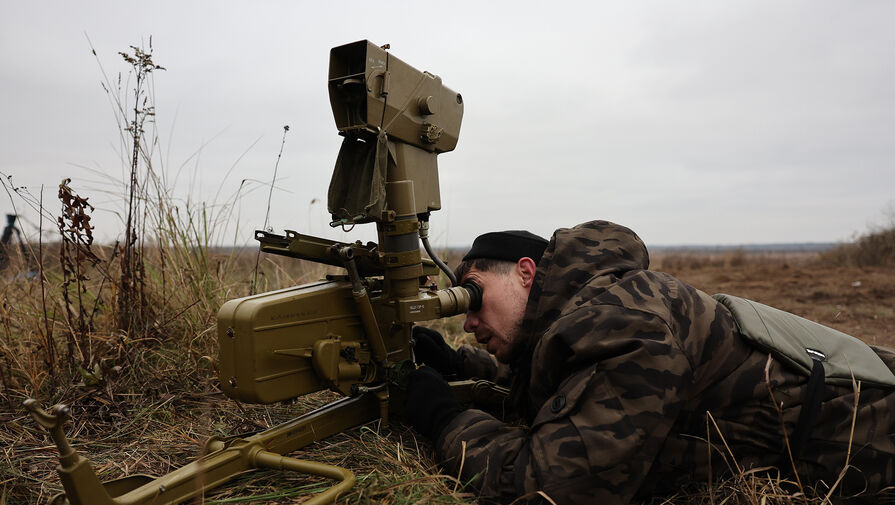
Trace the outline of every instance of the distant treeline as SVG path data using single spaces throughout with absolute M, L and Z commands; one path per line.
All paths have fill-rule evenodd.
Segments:
M 844 266 L 895 266 L 895 224 L 888 227 L 865 234 L 853 242 L 840 245 L 824 254 L 824 259 L 833 263 Z
M 647 245 L 650 251 L 673 253 L 718 253 L 740 251 L 751 253 L 823 253 L 835 248 L 840 244 L 828 242 L 810 242 L 806 243 L 781 243 L 759 244 L 719 245 Z

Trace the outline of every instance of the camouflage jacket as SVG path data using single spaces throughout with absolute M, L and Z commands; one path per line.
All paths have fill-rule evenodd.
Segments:
M 876 492 L 893 484 L 895 396 L 888 391 L 868 389 L 856 394 L 851 388 L 826 386 L 824 399 L 807 444 L 794 462 L 784 457 L 786 436 L 791 436 L 800 414 L 807 379 L 742 341 L 728 310 L 704 293 L 666 274 L 648 270 L 647 248 L 631 230 L 602 220 L 556 231 L 538 267 L 523 321 L 523 344 L 515 360 L 511 395 L 526 426 L 509 425 L 480 410 L 465 410 L 446 427 L 435 446 L 448 472 L 469 483 L 483 495 L 503 502 L 543 493 L 556 503 L 622 503 L 676 490 L 688 483 L 762 467 L 779 466 L 785 475 L 796 469 L 802 485 L 833 485 L 845 465 L 852 428 L 855 421 L 849 470 L 836 493 Z M 895 368 L 895 354 L 884 349 L 876 350 L 890 368 Z M 474 369 L 476 353 L 467 354 L 468 369 Z

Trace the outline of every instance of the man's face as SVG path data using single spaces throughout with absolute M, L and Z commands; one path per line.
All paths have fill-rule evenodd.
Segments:
M 514 348 L 520 341 L 521 325 L 531 285 L 532 270 L 528 276 L 518 264 L 509 273 L 504 274 L 491 271 L 483 272 L 473 268 L 465 274 L 459 283 L 474 282 L 482 288 L 482 302 L 480 310 L 467 312 L 464 330 L 474 334 L 478 342 L 485 345 L 488 351 L 505 364 L 512 356 Z

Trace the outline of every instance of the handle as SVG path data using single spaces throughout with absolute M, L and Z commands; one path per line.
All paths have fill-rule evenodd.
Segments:
M 322 505 L 332 503 L 343 493 L 352 487 L 356 481 L 353 473 L 347 469 L 340 467 L 282 456 L 272 452 L 259 450 L 251 456 L 253 465 L 260 468 L 265 468 L 291 471 L 336 479 L 340 481 L 325 491 L 317 494 L 303 503 L 307 505 Z

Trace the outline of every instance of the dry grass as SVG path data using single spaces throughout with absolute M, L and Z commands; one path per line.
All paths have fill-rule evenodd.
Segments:
M 67 365 L 64 349 L 66 327 L 60 319 L 50 317 L 54 340 L 59 350 L 59 381 L 51 388 L 40 348 L 43 342 L 38 280 L 25 278 L 21 258 L 16 259 L 18 270 L 6 272 L 0 288 L 5 300 L 2 331 L 3 371 L 9 382 L 3 391 L 0 436 L 0 489 L 5 490 L 8 503 L 41 503 L 61 489 L 54 470 L 58 457 L 47 436 L 26 417 L 20 402 L 27 396 L 37 396 L 46 404 L 64 401 L 72 406 L 74 420 L 68 431 L 75 448 L 90 458 L 104 480 L 134 473 L 163 474 L 190 461 L 200 453 L 202 443 L 209 435 L 229 435 L 267 428 L 337 398 L 334 393 L 322 392 L 282 404 L 264 406 L 240 405 L 219 393 L 213 366 L 216 345 L 213 335 L 214 314 L 221 301 L 248 293 L 254 258 L 253 251 L 218 252 L 209 250 L 189 252 L 207 256 L 199 263 L 210 265 L 204 278 L 199 271 L 169 276 L 171 294 L 161 337 L 135 340 L 112 332 L 117 318 L 101 313 L 87 341 L 100 368 L 93 383 L 87 385 L 84 373 Z M 358 485 L 343 499 L 349 503 L 470 503 L 474 500 L 451 477 L 440 475 L 430 445 L 402 426 L 381 427 L 374 423 L 313 444 L 293 456 L 347 467 L 358 476 Z M 806 501 L 794 483 L 747 471 L 726 481 L 694 486 L 656 502 L 672 504 L 820 504 L 819 497 Z M 330 484 L 305 476 L 264 471 L 241 477 L 205 498 L 205 503 L 294 503 Z M 819 269 L 818 263 L 802 259 L 747 256 L 736 268 L 724 262 L 712 267 L 693 260 L 674 264 L 702 265 L 676 273 L 687 279 L 687 273 L 752 277 L 765 270 Z M 323 276 L 321 268 L 294 260 L 265 256 L 260 267 L 265 290 L 310 281 Z M 55 247 L 45 248 L 48 307 L 58 307 L 61 299 L 59 272 L 51 265 Z M 462 317 L 435 322 L 455 342 L 470 340 L 461 331 Z M 162 254 L 148 254 L 152 268 Z M 110 251 L 97 249 L 102 258 Z M 90 284 L 89 294 L 100 284 Z M 179 256 L 168 250 L 167 258 Z M 112 374 L 112 364 L 120 368 Z
M 108 267 L 112 249 L 98 246 L 93 250 L 101 260 L 88 270 L 85 295 L 88 300 L 103 300 L 86 341 L 92 361 L 83 364 L 81 352 L 72 363 L 65 348 L 70 329 L 62 316 L 62 277 L 57 245 L 43 246 L 44 279 L 26 275 L 36 262 L 17 256 L 0 281 L 0 294 L 5 302 L 0 313 L 0 374 L 4 379 L 0 415 L 0 487 L 9 503 L 40 503 L 61 489 L 55 473 L 56 453 L 45 434 L 26 417 L 20 402 L 28 396 L 36 396 L 46 405 L 62 401 L 72 406 L 74 420 L 68 431 L 75 448 L 91 459 L 104 479 L 136 473 L 163 474 L 197 457 L 207 436 L 244 433 L 269 427 L 336 398 L 333 393 L 320 393 L 283 404 L 264 406 L 240 405 L 220 394 L 213 366 L 216 350 L 213 326 L 217 307 L 227 299 L 248 294 L 254 261 L 254 250 L 221 251 L 210 247 L 170 245 L 163 251 L 148 247 L 147 261 L 152 281 L 147 292 L 161 307 L 147 337 L 130 337 L 115 330 L 114 295 L 103 275 L 115 275 L 114 266 Z M 817 320 L 877 343 L 893 343 L 880 329 L 895 327 L 895 315 L 888 303 L 895 294 L 895 273 L 883 269 L 833 266 L 811 255 L 751 254 L 701 257 L 690 254 L 683 257 L 659 255 L 653 263 L 706 291 L 737 293 L 803 314 L 812 307 Z M 434 464 L 431 447 L 402 426 L 383 428 L 372 424 L 314 444 L 296 456 L 348 467 L 358 476 L 358 483 L 345 500 L 351 503 L 470 503 L 472 499 Z M 753 472 L 745 472 L 711 486 L 696 484 L 656 503 L 681 504 L 820 504 L 822 493 L 807 500 L 794 483 Z M 258 472 L 240 479 L 205 498 L 207 503 L 293 503 L 327 485 L 314 478 L 270 472 Z M 326 273 L 319 266 L 279 257 L 262 257 L 259 287 L 265 290 L 313 281 Z M 471 341 L 461 330 L 462 316 L 433 323 L 455 343 Z M 49 328 L 56 359 L 57 379 L 54 385 L 48 373 L 45 328 Z M 164 285 L 159 273 L 166 268 Z
M 56 455 L 45 434 L 26 415 L 21 403 L 28 397 L 36 397 L 46 406 L 59 401 L 72 406 L 73 422 L 69 432 L 75 447 L 93 460 L 103 479 L 134 473 L 161 474 L 185 463 L 199 452 L 200 443 L 211 434 L 230 434 L 268 427 L 276 420 L 288 419 L 331 397 L 304 398 L 292 405 L 240 407 L 220 394 L 213 367 L 216 351 L 214 320 L 218 306 L 227 299 L 248 294 L 253 257 L 251 252 L 223 254 L 205 251 L 205 262 L 213 266 L 204 271 L 171 268 L 162 303 L 159 283 L 150 286 L 151 300 L 163 308 L 143 333 L 133 336 L 116 330 L 114 293 L 103 291 L 114 284 L 102 282 L 102 272 L 88 271 L 97 277 L 86 284 L 85 297 L 103 302 L 85 339 L 69 353 L 66 346 L 73 331 L 63 316 L 62 277 L 52 261 L 56 247 L 46 247 L 42 300 L 39 276 L 28 276 L 31 262 L 17 258 L 0 280 L 0 294 L 4 301 L 0 315 L 0 374 L 3 378 L 0 443 L 5 449 L 0 458 L 0 489 L 5 489 L 10 503 L 34 503 L 60 489 L 55 473 Z M 264 288 L 308 282 L 323 274 L 320 268 L 278 258 L 265 258 L 260 268 Z
M 45 432 L 30 421 L 21 404 L 26 397 L 38 397 L 45 406 L 58 401 L 72 406 L 72 423 L 67 431 L 75 448 L 90 459 L 103 480 L 136 473 L 163 474 L 196 458 L 207 436 L 245 433 L 268 428 L 337 398 L 334 393 L 323 392 L 273 406 L 241 405 L 220 393 L 213 367 L 216 351 L 213 321 L 218 306 L 227 299 L 248 294 L 254 259 L 254 251 L 224 254 L 206 251 L 204 263 L 229 267 L 208 269 L 209 279 L 194 272 L 169 277 L 168 313 L 160 311 L 155 338 L 134 339 L 114 331 L 117 319 L 105 311 L 85 339 L 93 360 L 83 367 L 78 353 L 73 367 L 64 352 L 67 328 L 62 320 L 49 316 L 53 344 L 57 349 L 57 382 L 50 381 L 45 358 L 39 279 L 22 276 L 24 262 L 17 258 L 18 270 L 5 271 L 0 286 L 4 301 L 2 350 L 3 382 L 0 438 L 0 484 L 8 503 L 40 503 L 61 490 L 55 471 L 58 457 Z M 360 503 L 376 500 L 413 503 L 423 500 L 439 503 L 465 503 L 470 496 L 454 490 L 454 480 L 438 475 L 429 446 L 400 425 L 383 429 L 375 423 L 305 448 L 298 456 L 348 467 L 358 476 L 358 484 L 345 500 Z M 328 485 L 307 476 L 262 472 L 241 478 L 208 498 L 206 503 L 231 503 L 238 497 L 251 497 L 262 503 L 291 503 Z M 264 290 L 308 282 L 322 277 L 326 271 L 316 265 L 275 257 L 263 257 L 259 277 Z M 62 301 L 58 273 L 53 266 L 46 269 L 48 306 L 58 308 Z M 99 283 L 90 283 L 87 293 L 99 288 Z
M 336 398 L 333 393 L 320 393 L 282 404 L 263 406 L 240 405 L 220 394 L 213 365 L 217 349 L 213 329 L 216 310 L 223 301 L 249 293 L 255 255 L 253 250 L 220 250 L 199 245 L 169 243 L 163 251 L 160 245 L 146 248 L 149 299 L 162 308 L 142 335 L 132 337 L 116 329 L 114 284 L 103 280 L 116 274 L 110 247 L 93 247 L 100 261 L 86 270 L 85 300 L 101 302 L 84 342 L 89 351 L 68 356 L 67 343 L 71 329 L 63 316 L 63 277 L 58 260 L 60 244 L 42 246 L 43 278 L 28 275 L 37 262 L 14 254 L 12 265 L 0 279 L 0 293 L 4 301 L 0 315 L 0 374 L 3 378 L 0 417 L 0 494 L 10 503 L 41 503 L 61 489 L 54 470 L 58 458 L 44 431 L 37 428 L 25 414 L 20 402 L 33 395 L 47 405 L 60 401 L 72 405 L 73 421 L 68 431 L 75 448 L 91 459 L 104 480 L 135 473 L 163 474 L 190 461 L 200 453 L 202 443 L 209 435 L 231 435 L 267 428 Z M 658 255 L 653 263 L 706 291 L 736 293 L 797 312 L 876 343 L 893 343 L 887 330 L 895 327 L 895 313 L 888 302 L 895 293 L 895 273 L 879 267 L 838 267 L 809 254 L 739 254 L 701 257 Z M 472 503 L 472 499 L 450 476 L 441 476 L 429 445 L 401 426 L 382 428 L 375 423 L 314 444 L 294 456 L 349 467 L 358 477 L 358 484 L 344 500 L 351 503 Z M 754 472 L 745 472 L 713 485 L 698 484 L 655 502 L 673 504 L 821 504 L 823 493 L 800 494 L 795 483 Z M 242 477 L 205 498 L 207 503 L 294 503 L 327 485 L 314 478 L 264 471 Z M 320 266 L 286 258 L 264 256 L 260 265 L 260 291 L 314 281 L 326 273 Z M 472 341 L 462 333 L 462 316 L 432 323 L 455 343 Z M 47 359 L 47 327 L 55 353 L 57 377 L 52 381 Z

